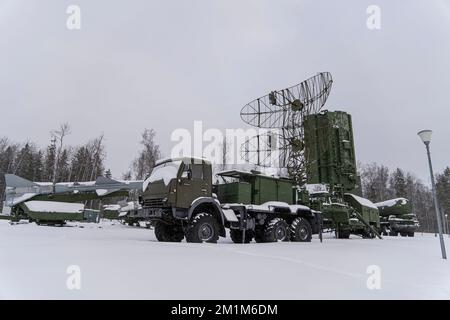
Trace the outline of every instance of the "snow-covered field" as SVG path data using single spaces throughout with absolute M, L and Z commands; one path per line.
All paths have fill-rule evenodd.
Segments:
M 321 244 L 316 237 L 312 243 L 284 243 L 236 245 L 226 238 L 217 244 L 162 243 L 156 241 L 152 230 L 126 226 L 107 221 L 97 224 L 72 223 L 65 227 L 40 227 L 33 224 L 10 225 L 5 221 L 0 221 L 0 298 L 7 299 L 25 298 L 88 299 L 330 299 L 415 299 L 450 299 L 450 263 L 441 259 L 438 239 L 431 235 L 416 234 L 416 238 L 386 237 L 382 240 L 367 240 L 354 237 L 348 240 L 340 240 L 328 237 Z M 367 286 L 367 267 L 377 265 L 381 274 L 381 288 L 369 290 Z M 72 265 L 79 266 L 81 290 L 69 290 L 66 284 L 68 277 L 67 268 Z M 450 250 L 450 239 L 446 235 L 445 242 Z

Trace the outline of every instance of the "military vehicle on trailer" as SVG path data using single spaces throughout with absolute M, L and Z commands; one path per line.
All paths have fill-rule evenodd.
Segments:
M 345 193 L 343 197 L 334 195 L 329 192 L 329 186 L 322 184 L 309 184 L 304 190 L 309 196 L 307 204 L 313 209 L 322 213 L 322 226 L 325 232 L 330 231 L 334 231 L 337 238 L 344 239 L 348 239 L 351 234 L 358 235 L 364 238 L 373 238 L 379 235 L 380 221 L 377 207 L 367 199 L 361 197 L 350 193 Z
M 142 210 L 130 213 L 130 218 L 144 218 L 153 222 L 156 237 L 160 241 L 179 242 L 185 238 L 189 242 L 216 242 L 221 237 L 226 237 L 226 229 L 230 230 L 231 239 L 236 243 L 248 243 L 254 239 L 257 242 L 294 241 L 310 242 L 312 234 L 321 231 L 319 215 L 306 206 L 294 204 L 295 190 L 290 180 L 269 177 L 256 172 L 227 171 L 219 174 L 222 183 L 213 185 L 212 169 L 210 161 L 203 159 L 185 157 L 163 160 L 157 163 L 149 177 L 144 182 L 143 193 L 140 199 Z
M 398 234 L 404 237 L 414 237 L 414 233 L 419 227 L 419 223 L 416 215 L 412 213 L 412 208 L 410 202 L 405 198 L 398 198 L 380 202 L 374 204 L 378 207 L 380 214 L 381 231 L 383 235 L 398 236 Z
M 5 184 L 6 182 L 4 207 L 0 219 L 10 220 L 12 222 L 17 222 L 22 219 L 44 225 L 64 225 L 66 221 L 94 222 L 98 222 L 100 217 L 100 210 L 86 209 L 83 204 L 77 203 L 110 198 L 126 196 L 132 191 L 142 188 L 142 181 L 119 181 L 104 177 L 98 177 L 95 181 L 83 182 L 62 182 L 58 183 L 44 182 L 33 182 L 12 174 L 5 174 Z

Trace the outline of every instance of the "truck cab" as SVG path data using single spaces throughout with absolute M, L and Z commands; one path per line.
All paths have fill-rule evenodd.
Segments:
M 159 161 L 153 169 L 150 175 L 144 182 L 143 186 L 142 205 L 149 208 L 156 207 L 169 207 L 181 209 L 189 209 L 194 199 L 212 196 L 212 171 L 210 162 L 204 159 L 184 157 L 186 158 L 176 158 Z

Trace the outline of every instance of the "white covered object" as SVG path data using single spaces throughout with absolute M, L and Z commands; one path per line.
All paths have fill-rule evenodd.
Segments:
M 84 205 L 77 203 L 56 202 L 50 201 L 29 201 L 25 203 L 26 207 L 31 211 L 36 212 L 48 212 L 69 213 L 82 213 L 84 210 Z
M 394 206 L 398 203 L 400 202 L 401 205 L 406 205 L 408 201 L 406 198 L 394 198 L 396 199 L 392 199 L 381 202 L 376 203 L 374 204 L 378 207 L 390 207 Z

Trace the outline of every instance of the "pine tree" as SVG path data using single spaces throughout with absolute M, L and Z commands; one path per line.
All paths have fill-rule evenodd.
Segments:
M 402 169 L 398 168 L 392 173 L 392 174 L 390 178 L 390 187 L 393 193 L 394 198 L 395 197 L 407 197 L 407 187 L 405 175 Z
M 47 148 L 46 151 L 44 167 L 43 178 L 44 181 L 49 182 L 53 180 L 53 175 L 56 159 L 56 140 L 52 138 L 51 143 Z
M 129 170 L 122 175 L 122 179 L 128 181 L 132 179 L 132 174 L 131 170 Z
M 61 153 L 61 154 L 58 160 L 57 167 L 58 168 L 57 173 L 58 175 L 55 181 L 57 182 L 61 182 L 68 181 L 69 177 L 70 168 L 69 167 L 69 151 L 65 148 Z
M 442 214 L 444 219 L 444 228 L 448 227 L 448 216 L 450 216 L 450 167 L 446 167 L 442 174 L 438 174 L 436 178 L 436 188 L 440 205 L 440 209 L 442 210 Z M 447 215 L 447 217 L 444 216 Z
M 71 180 L 74 181 L 86 181 L 87 174 L 88 170 L 87 165 L 90 161 L 87 150 L 85 146 L 81 146 L 76 149 L 72 158 L 71 169 L 72 173 L 72 177 Z
M 25 144 L 25 145 L 20 151 L 17 155 L 15 163 L 16 163 L 16 166 L 14 172 L 15 174 L 20 176 L 26 179 L 32 180 L 34 179 L 33 156 L 33 147 L 28 143 Z
M 42 181 L 44 168 L 43 167 L 43 154 L 41 150 L 40 150 L 34 154 L 33 159 L 33 165 L 32 163 L 33 169 L 33 181 Z

